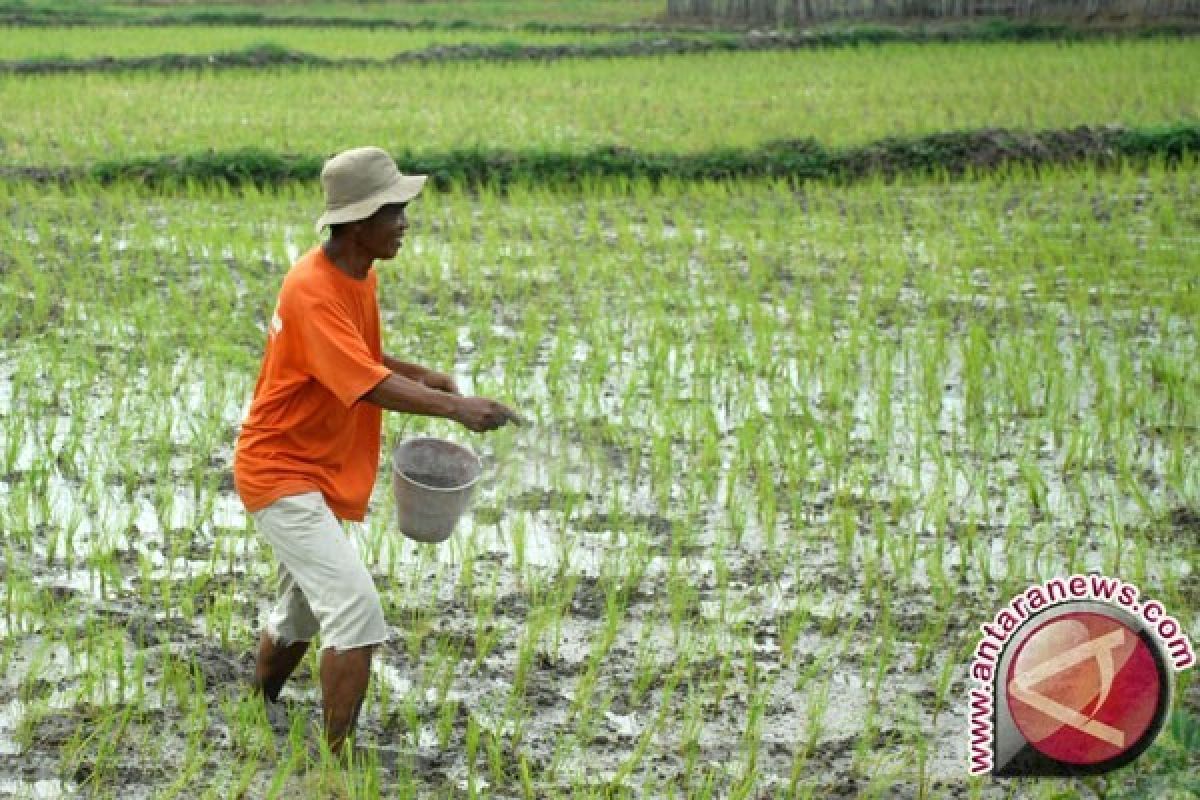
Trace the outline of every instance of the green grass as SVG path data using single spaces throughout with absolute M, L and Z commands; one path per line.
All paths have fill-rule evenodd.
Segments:
M 540 150 L 460 150 L 443 153 L 396 153 L 397 164 L 405 172 L 430 175 L 432 186 L 506 186 L 516 183 L 568 188 L 608 179 L 649 182 L 776 178 L 799 184 L 808 181 L 831 180 L 846 183 L 910 174 L 964 177 L 1017 166 L 1078 164 L 1104 167 L 1117 164 L 1140 165 L 1152 161 L 1175 164 L 1200 151 L 1200 125 L 1177 125 L 1158 128 L 1134 129 L 1111 126 L 1025 133 L 992 129 L 941 134 L 909 139 L 892 137 L 860 147 L 829 149 L 812 140 L 773 142 L 756 149 L 721 148 L 705 153 L 683 154 L 643 152 L 625 148 L 600 148 L 583 154 Z M 269 186 L 317 179 L 324 161 L 321 156 L 273 153 L 256 147 L 229 151 L 193 153 L 155 158 L 108 159 L 85 168 L 13 169 L 9 176 L 45 182 L 51 177 L 61 183 L 91 179 L 105 184 L 131 180 L 148 186 L 210 184 Z
M 800 49 L 820 47 L 853 47 L 905 42 L 910 43 L 1052 41 L 1064 43 L 1115 37 L 1109 34 L 1049 25 L 1013 26 L 982 24 L 939 29 L 870 26 L 825 26 L 807 32 L 761 36 L 754 33 L 721 31 L 586 29 L 458 27 L 422 27 L 411 29 L 380 27 L 331 27 L 314 23 L 308 26 L 223 25 L 194 23 L 135 26 L 124 24 L 0 26 L 0 61 L 85 61 L 104 57 L 120 61 L 166 55 L 211 55 L 267 47 L 331 60 L 358 59 L 384 60 L 403 53 L 456 45 L 470 45 L 515 51 L 564 45 L 592 47 L 654 42 L 660 45 L 680 43 L 725 50 Z M 1131 33 L 1128 38 L 1155 36 L 1154 29 Z M 1170 39 L 1168 31 L 1158 33 Z
M 716 147 L 751 147 L 773 139 L 813 137 L 827 146 L 853 145 L 888 136 L 996 126 L 1033 129 L 1112 123 L 1148 125 L 1196 120 L 1195 80 L 1200 42 L 1158 40 L 1089 44 L 905 45 L 814 52 L 729 54 L 482 66 L 476 64 L 336 70 L 302 69 L 218 73 L 85 75 L 0 78 L 0 92 L 12 110 L 6 122 L 5 155 L 9 164 L 76 164 L 111 158 L 184 153 L 211 147 L 230 149 L 252 145 L 283 152 L 326 153 L 369 140 L 393 151 L 436 152 L 461 148 L 537 148 L 578 152 L 609 145 L 652 151 L 689 153 Z
M 401 52 L 441 45 L 473 44 L 488 45 L 513 44 L 542 46 L 560 44 L 629 41 L 631 34 L 538 33 L 529 31 L 429 30 L 350 29 L 333 31 L 317 27 L 282 27 L 271 29 L 241 26 L 194 26 L 129 27 L 112 25 L 79 27 L 0 27 L 0 59 L 83 59 L 104 56 L 117 58 L 142 57 L 171 53 L 202 54 L 239 50 L 267 43 L 275 46 L 329 58 L 386 58 Z
M 438 766 L 370 757 L 342 777 L 303 768 L 317 702 L 309 663 L 293 688 L 293 736 L 274 735 L 226 677 L 244 670 L 270 580 L 270 563 L 226 483 L 232 442 L 258 366 L 266 318 L 285 267 L 310 244 L 320 196 L 310 183 L 260 191 L 0 184 L 8 237 L 0 263 L 0 525 L 5 531 L 1 688 L 18 705 L 23 762 L 82 781 L 94 796 L 121 796 L 132 780 L 162 797 L 297 796 L 314 782 L 342 781 L 343 796 L 437 796 L 458 791 L 521 796 L 890 796 L 897 784 L 934 797 L 954 786 L 974 797 L 1004 796 L 1004 786 L 965 780 L 962 675 L 981 622 L 1026 583 L 1093 567 L 1135 582 L 1194 631 L 1196 538 L 1184 511 L 1200 508 L 1200 485 L 1190 465 L 1200 427 L 1200 291 L 1193 260 L 1200 183 L 1192 160 L 1175 169 L 1014 171 L 954 185 L 935 180 L 795 190 L 779 182 L 597 183 L 569 193 L 530 188 L 426 193 L 411 207 L 412 235 L 399 259 L 379 266 L 386 350 L 453 371 L 467 388 L 510 400 L 533 420 L 533 429 L 474 438 L 441 422 L 414 420 L 404 428 L 468 440 L 494 464 L 472 515 L 443 547 L 420 549 L 396 537 L 385 470 L 362 541 L 398 637 L 381 652 L 361 735 L 372 747 L 443 754 Z M 1187 787 L 1194 709 L 1140 762 L 1106 779 L 1111 794 Z M 1032 797 L 1092 797 L 1096 782 L 1020 785 Z
M 83 0 L 10 0 L 0 4 L 0 10 L 47 16 L 58 14 L 78 17 L 85 20 L 108 19 L 133 21 L 156 17 L 186 19 L 255 18 L 269 21 L 273 18 L 302 17 L 395 21 L 416 23 L 431 22 L 446 25 L 463 22 L 506 27 L 530 23 L 556 25 L 615 25 L 641 23 L 656 18 L 665 11 L 665 2 L 657 0 L 432 0 L 417 2 L 326 2 L 302 0 L 298 2 L 223 2 L 178 0 L 174 2 L 146 3 L 94 3 Z

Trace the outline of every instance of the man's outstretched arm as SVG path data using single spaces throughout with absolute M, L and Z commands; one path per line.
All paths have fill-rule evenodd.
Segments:
M 498 428 L 510 422 L 519 424 L 521 420 L 515 411 L 500 403 L 483 397 L 464 397 L 458 394 L 431 388 L 424 383 L 394 372 L 361 397 L 366 401 L 392 411 L 440 417 L 455 421 L 476 432 L 484 432 Z

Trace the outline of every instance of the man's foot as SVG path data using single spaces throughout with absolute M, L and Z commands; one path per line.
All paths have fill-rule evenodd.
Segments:
M 285 734 L 291 729 L 291 704 L 283 700 L 270 700 L 264 697 L 264 708 L 266 717 L 273 731 L 278 734 Z

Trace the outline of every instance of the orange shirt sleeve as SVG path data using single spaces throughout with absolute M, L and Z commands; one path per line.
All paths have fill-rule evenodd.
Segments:
M 354 327 L 349 314 L 335 302 L 322 300 L 305 307 L 299 323 L 305 354 L 306 365 L 310 374 L 336 397 L 348 408 L 392 373 L 373 356 L 361 333 Z

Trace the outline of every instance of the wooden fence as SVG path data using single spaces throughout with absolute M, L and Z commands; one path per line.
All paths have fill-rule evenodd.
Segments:
M 667 0 L 667 19 L 679 21 L 704 21 L 759 25 L 801 26 L 814 23 L 839 20 L 923 20 L 1001 18 L 1017 20 L 1053 20 L 1096 21 L 1191 19 L 1200 18 L 1200 0 Z

